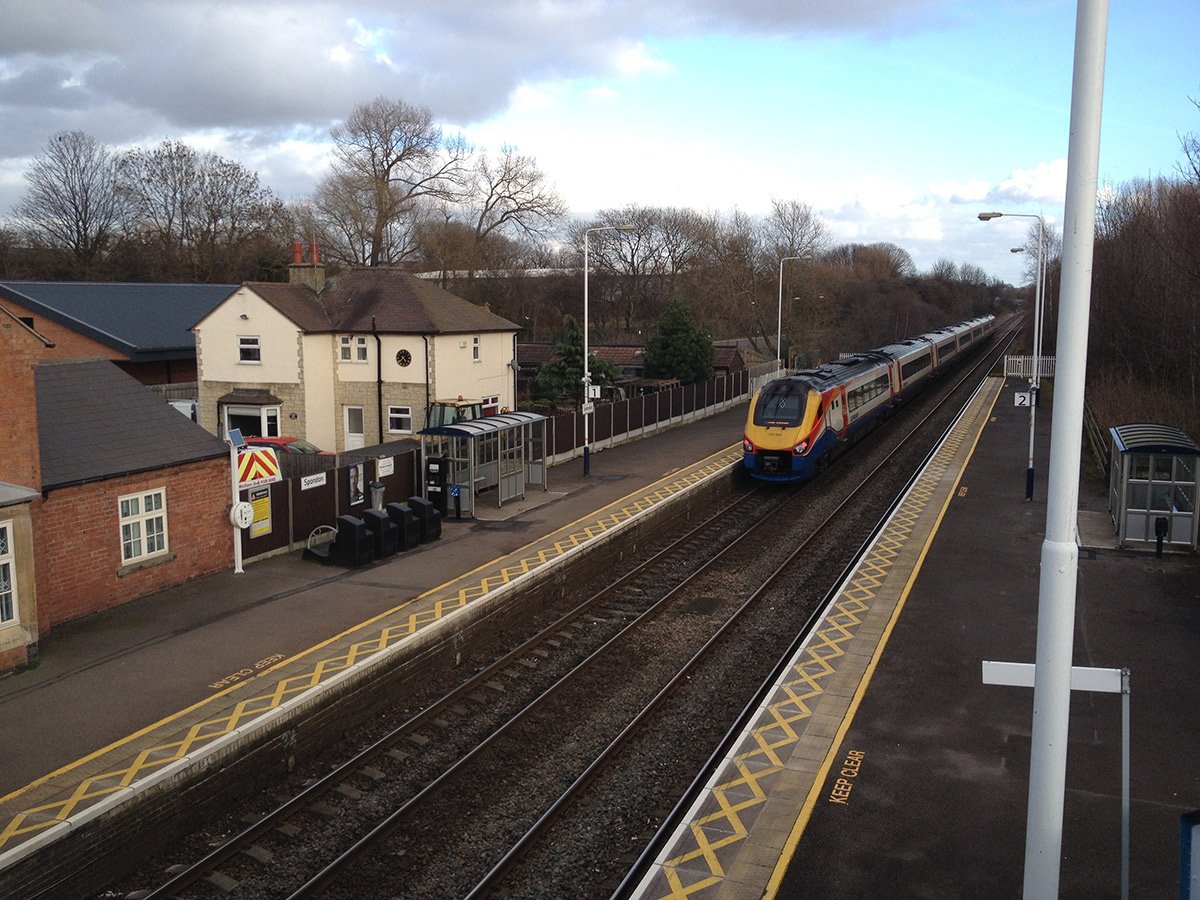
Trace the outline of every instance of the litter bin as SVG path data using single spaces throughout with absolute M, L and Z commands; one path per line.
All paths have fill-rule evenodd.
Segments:
M 384 501 L 385 485 L 380 481 L 371 481 L 369 484 L 371 503 L 371 508 L 380 512 L 384 511 Z

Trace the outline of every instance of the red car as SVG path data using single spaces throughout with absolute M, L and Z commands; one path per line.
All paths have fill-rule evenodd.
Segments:
M 270 447 L 281 453 L 310 454 L 329 454 L 307 441 L 299 438 L 283 436 L 277 437 L 268 437 L 257 436 L 244 438 L 247 447 Z

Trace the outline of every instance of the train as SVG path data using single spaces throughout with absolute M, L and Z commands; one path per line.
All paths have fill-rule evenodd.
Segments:
M 986 315 L 870 350 L 850 355 L 818 367 L 775 379 L 760 388 L 752 398 L 743 437 L 743 465 L 753 479 L 771 482 L 801 482 L 809 480 L 829 462 L 887 416 L 894 408 L 939 376 L 997 328 L 996 316 Z

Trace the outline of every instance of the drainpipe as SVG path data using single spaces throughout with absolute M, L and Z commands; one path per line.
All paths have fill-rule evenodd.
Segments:
M 427 335 L 423 335 L 425 354 L 424 366 L 425 370 L 425 385 L 426 405 L 425 407 L 426 419 L 422 427 L 428 427 L 428 416 L 431 406 L 431 395 L 429 358 L 429 340 Z
M 376 318 L 372 315 L 371 322 L 371 330 L 376 342 L 377 358 L 377 406 L 378 440 L 379 445 L 384 442 L 383 415 L 383 388 L 382 365 L 382 342 L 376 328 Z

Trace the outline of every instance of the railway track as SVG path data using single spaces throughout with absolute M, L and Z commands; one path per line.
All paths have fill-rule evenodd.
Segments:
M 738 678 L 716 676 L 731 697 L 741 696 L 730 682 L 756 678 L 752 656 L 767 656 L 768 633 L 795 634 L 844 563 L 819 580 L 811 574 L 846 552 L 842 509 L 890 469 L 911 438 L 895 435 L 897 447 L 877 454 L 871 474 L 853 488 L 839 466 L 821 480 L 823 491 L 748 491 L 631 572 L 582 600 L 574 609 L 448 694 L 143 897 L 206 896 L 216 887 L 237 897 L 317 896 L 427 896 L 577 894 L 614 886 L 696 771 L 695 752 L 670 752 L 670 775 L 648 778 L 657 787 L 636 812 L 620 813 L 632 787 L 620 754 L 654 754 L 655 736 L 674 730 L 666 722 L 682 720 L 681 702 L 713 711 L 714 701 L 678 699 L 694 681 L 713 681 L 707 670 L 735 669 Z M 567 883 L 545 884 L 546 853 Z M 587 879 L 600 846 L 611 870 Z M 563 847 L 580 845 L 579 863 L 562 865 Z M 630 820 L 624 828 L 594 824 L 615 813 Z M 706 757 L 714 740 L 697 735 L 691 743 Z M 836 505 L 822 496 L 835 480 L 839 485 Z M 586 809 L 601 811 L 589 827 Z

